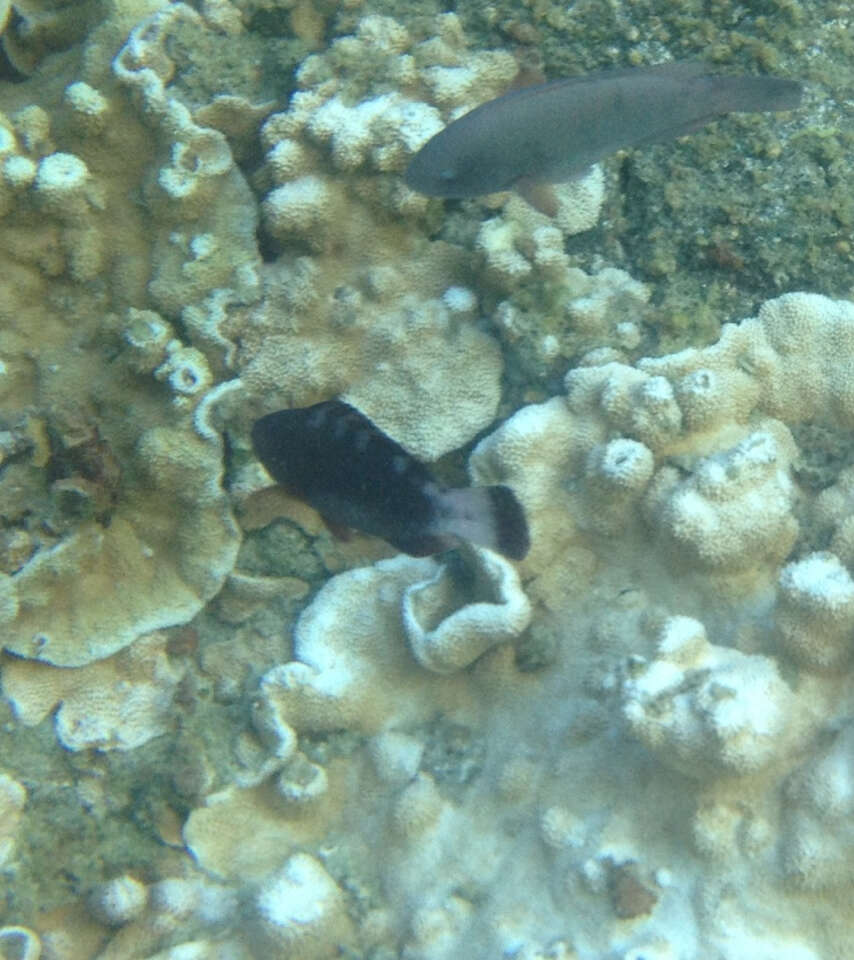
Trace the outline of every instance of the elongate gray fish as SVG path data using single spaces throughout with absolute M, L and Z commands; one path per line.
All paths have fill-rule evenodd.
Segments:
M 259 418 L 251 428 L 254 451 L 273 478 L 287 490 L 315 508 L 332 528 L 354 528 L 383 539 L 407 554 L 423 556 L 445 550 L 465 540 L 485 546 L 515 560 L 523 559 L 529 548 L 529 534 L 524 512 L 511 488 L 502 485 L 453 489 L 440 486 L 428 469 L 353 407 L 335 399 L 304 408 L 278 411 Z
M 511 91 L 472 110 L 437 133 L 413 157 L 404 175 L 409 188 L 428 195 L 455 198 L 472 197 L 517 187 L 523 194 L 532 185 L 570 180 L 583 174 L 591 165 L 617 150 L 683 136 L 727 113 L 789 110 L 798 106 L 803 88 L 795 81 L 767 76 L 726 76 L 711 74 L 712 67 L 701 62 L 686 62 L 590 74 Z

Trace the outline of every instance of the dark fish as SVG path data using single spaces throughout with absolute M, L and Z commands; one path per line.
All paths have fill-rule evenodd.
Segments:
M 482 105 L 449 124 L 426 143 L 412 159 L 404 176 L 411 189 L 428 195 L 458 198 L 477 196 L 518 187 L 523 194 L 536 184 L 566 181 L 580 176 L 594 163 L 620 149 L 675 138 L 698 129 L 726 113 L 787 110 L 799 105 L 802 89 L 798 82 L 767 76 L 724 76 L 711 74 L 711 67 L 705 63 L 687 62 L 590 74 L 515 90 Z
M 332 527 L 351 527 L 383 539 L 407 554 L 423 556 L 445 550 L 466 539 L 518 561 L 524 557 L 530 546 L 525 514 L 511 489 L 503 485 L 451 489 L 440 486 L 430 471 L 356 409 L 335 399 L 305 408 L 274 412 L 258 419 L 251 430 L 256 455 L 278 484 L 316 509 Z

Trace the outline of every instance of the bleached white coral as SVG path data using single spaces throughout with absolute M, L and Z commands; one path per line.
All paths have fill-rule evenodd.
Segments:
M 149 887 L 150 926 L 160 935 L 169 935 L 188 926 L 206 929 L 222 925 L 234 917 L 237 903 L 233 891 L 227 887 L 206 880 L 189 877 L 172 876 L 158 881 Z
M 110 926 L 121 926 L 139 917 L 147 905 L 148 893 L 146 885 L 131 874 L 123 874 L 97 886 L 89 896 L 89 907 L 96 919 Z
M 162 364 L 153 371 L 154 377 L 159 380 L 166 381 L 173 392 L 175 405 L 186 406 L 192 398 L 197 399 L 212 386 L 213 377 L 204 354 L 196 348 L 182 346 L 176 341 L 167 345 L 167 355 Z
M 99 91 L 84 81 L 76 81 L 65 88 L 64 99 L 73 112 L 74 121 L 83 133 L 90 136 L 102 133 L 106 126 L 110 111 L 109 102 Z
M 422 772 L 417 774 L 403 789 L 394 804 L 392 816 L 395 830 L 410 842 L 428 832 L 438 821 L 445 805 L 434 779 L 428 774 Z
M 594 446 L 589 452 L 585 466 L 585 497 L 589 502 L 589 507 L 580 523 L 603 533 L 614 532 L 629 521 L 632 512 L 640 501 L 652 477 L 655 465 L 654 456 L 648 447 L 638 441 L 625 438 L 615 438 L 606 444 Z
M 784 567 L 779 576 L 779 593 L 775 614 L 776 624 L 784 649 L 806 667 L 820 670 L 833 668 L 850 655 L 854 646 L 854 580 L 832 553 L 813 553 Z
M 789 778 L 784 791 L 784 821 L 786 829 L 781 835 L 780 843 L 784 869 L 789 879 L 802 888 L 815 890 L 842 884 L 850 884 L 854 877 L 854 725 L 849 722 L 836 732 L 831 741 L 810 758 Z
M 610 363 L 600 366 L 571 369 L 566 378 L 568 401 L 571 407 L 588 407 L 593 396 L 597 396 L 599 406 L 611 424 L 627 436 L 638 440 L 656 451 L 673 441 L 682 428 L 681 412 L 676 401 L 671 383 L 665 377 L 648 375 L 624 364 Z
M 396 98 L 389 93 L 352 106 L 336 96 L 314 111 L 306 126 L 307 133 L 318 142 L 329 144 L 333 165 L 342 170 L 354 170 L 364 164 L 374 144 L 375 138 L 373 127 L 375 121 L 392 107 Z
M 288 137 L 284 137 L 273 144 L 266 157 L 267 163 L 275 183 L 280 184 L 296 178 L 306 172 L 310 162 L 305 148 L 299 141 Z
M 446 565 L 441 566 L 433 577 L 404 589 L 402 603 L 403 626 L 415 657 L 426 668 L 438 673 L 448 673 L 465 668 L 492 646 L 518 637 L 528 625 L 531 615 L 531 607 L 512 564 L 491 551 L 474 548 L 466 551 L 470 565 L 463 576 L 476 584 L 471 594 L 454 581 L 461 573 Z
M 659 756 L 662 762 L 696 778 L 725 773 L 743 775 L 756 772 L 792 747 L 796 724 L 795 700 L 787 684 L 781 678 L 772 659 L 710 644 L 700 621 L 685 617 L 670 617 L 659 633 L 657 656 L 652 661 L 632 660 L 621 688 L 622 711 L 630 731 Z
M 515 290 L 520 280 L 536 271 L 553 283 L 571 289 L 574 273 L 570 268 L 563 247 L 566 238 L 590 228 L 596 223 L 604 196 L 604 180 L 598 165 L 581 179 L 553 185 L 556 207 L 553 219 L 537 210 L 519 196 L 511 195 L 499 214 L 483 222 L 478 231 L 476 247 L 483 259 L 487 277 L 490 281 L 508 292 Z M 600 289 L 609 287 L 608 278 L 604 277 Z M 614 275 L 627 276 L 621 271 L 614 271 Z
M 177 346 L 172 326 L 155 311 L 130 308 L 123 331 L 123 338 L 128 348 L 126 355 L 129 363 L 134 370 L 140 373 L 151 373 L 164 362 L 168 348 L 174 341 Z
M 294 660 L 274 667 L 261 679 L 262 698 L 271 701 L 266 709 L 275 718 L 278 725 L 287 724 L 299 730 L 324 731 L 350 727 L 372 732 L 377 730 L 387 705 L 372 687 L 384 676 L 383 687 L 394 701 L 411 686 L 411 658 L 403 642 L 400 607 L 402 591 L 409 585 L 434 575 L 435 562 L 402 556 L 341 574 L 327 582 L 301 616 L 294 631 Z
M 265 197 L 262 207 L 266 226 L 274 236 L 283 239 L 301 238 L 312 241 L 313 246 L 320 244 L 317 235 L 318 229 L 330 225 L 335 209 L 335 192 L 327 180 L 312 174 L 307 174 L 276 188 Z
M 30 186 L 35 180 L 38 168 L 33 160 L 26 156 L 18 155 L 12 155 L 4 158 L 2 164 L 2 177 L 5 184 L 15 191 L 20 191 Z
M 347 936 L 349 925 L 345 911 L 342 891 L 317 859 L 305 853 L 298 853 L 288 858 L 282 869 L 265 880 L 254 897 L 251 921 L 252 933 L 261 948 L 307 960 L 323 960 Z
M 705 569 L 733 573 L 755 564 L 758 556 L 769 566 L 773 566 L 785 557 L 797 536 L 798 526 L 793 514 L 794 487 L 789 472 L 789 465 L 796 449 L 787 430 L 779 425 L 774 430 L 757 430 L 733 447 L 701 460 L 687 477 L 673 468 L 665 467 L 657 473 L 649 493 L 647 504 L 651 522 L 662 541 L 673 549 L 677 555 Z
M 27 800 L 27 791 L 23 784 L 4 773 L 0 772 L 0 869 L 10 869 L 14 860 L 16 849 L 16 834 Z
M 68 153 L 53 153 L 39 161 L 33 186 L 36 192 L 37 199 L 46 212 L 68 220 L 74 220 L 84 215 L 88 209 L 87 185 L 89 178 L 89 171 L 84 161 L 75 155 Z
M 385 731 L 372 738 L 370 746 L 370 754 L 379 777 L 385 782 L 395 784 L 403 784 L 411 780 L 417 773 L 425 745 L 413 736 L 397 731 Z

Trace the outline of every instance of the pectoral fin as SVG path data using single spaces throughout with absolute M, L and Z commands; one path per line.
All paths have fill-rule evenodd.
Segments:
M 526 202 L 549 218 L 553 218 L 557 215 L 558 205 L 556 193 L 552 184 L 531 180 L 527 178 L 522 178 L 514 184 L 515 189 Z

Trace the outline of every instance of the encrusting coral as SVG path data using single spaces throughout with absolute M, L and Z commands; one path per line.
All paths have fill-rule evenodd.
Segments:
M 537 610 L 530 631 L 514 633 L 514 646 L 493 646 L 464 671 L 470 657 L 439 661 L 447 687 L 419 670 L 398 639 L 406 628 L 414 654 L 471 609 L 464 606 L 431 630 L 431 618 L 411 629 L 430 589 L 454 583 L 453 568 L 402 557 L 337 576 L 318 594 L 296 627 L 293 661 L 267 672 L 258 691 L 288 740 L 343 727 L 372 735 L 370 773 L 400 790 L 388 812 L 388 835 L 401 849 L 379 872 L 399 887 L 395 910 L 413 917 L 406 943 L 412 957 L 437 958 L 497 942 L 531 944 L 543 920 L 533 904 L 507 912 L 505 899 L 520 881 L 449 863 L 442 855 L 460 823 L 498 844 L 505 796 L 513 810 L 551 810 L 544 821 L 555 875 L 592 910 L 629 910 L 614 900 L 613 873 L 634 860 L 642 877 L 652 848 L 647 829 L 661 837 L 655 895 L 635 917 L 649 937 L 674 949 L 685 940 L 658 904 L 679 902 L 677 877 L 697 876 L 711 907 L 701 922 L 707 939 L 727 943 L 727 957 L 750 937 L 726 941 L 727 913 L 713 893 L 722 877 L 751 876 L 741 895 L 745 916 L 760 910 L 783 876 L 775 858 L 780 843 L 785 874 L 812 889 L 840 883 L 840 858 L 810 847 L 824 824 L 848 816 L 844 798 L 830 810 L 812 786 L 836 760 L 826 759 L 793 773 L 806 749 L 831 734 L 841 682 L 826 667 L 848 661 L 850 575 L 832 553 L 807 553 L 785 564 L 804 534 L 797 472 L 799 419 L 815 416 L 841 422 L 847 358 L 840 327 L 854 328 L 854 311 L 821 298 L 795 294 L 763 306 L 758 318 L 725 328 L 718 345 L 631 364 L 595 354 L 567 377 L 567 396 L 523 408 L 478 445 L 469 462 L 476 482 L 510 482 L 527 509 L 532 533 L 532 552 L 520 566 L 525 591 Z M 472 781 L 451 779 L 424 734 L 426 698 L 467 730 L 466 762 L 485 765 Z M 259 808 L 261 794 L 241 799 L 231 792 L 189 820 L 185 837 L 201 862 L 223 869 L 228 849 L 208 838 L 234 811 Z M 820 382 L 807 402 L 780 380 L 780 370 L 811 349 L 824 351 L 823 326 L 838 329 L 836 359 L 825 358 Z M 437 881 L 424 901 L 422 862 L 437 858 L 488 896 L 477 908 Z M 839 525 L 848 499 L 826 495 L 820 513 L 828 539 Z M 655 817 L 639 829 L 634 804 L 622 802 L 640 783 Z M 807 951 L 795 917 L 776 935 L 787 950 Z M 518 757 L 528 742 L 572 755 L 569 761 Z M 616 782 L 607 788 L 596 779 L 605 742 Z M 305 822 L 291 815 L 288 836 L 300 844 L 320 807 Z M 667 841 L 676 822 L 694 842 L 679 853 Z M 543 660 L 534 651 L 547 641 L 547 624 L 560 635 L 559 647 Z M 323 803 L 333 803 L 343 783 L 330 766 Z M 797 346 L 782 347 L 781 316 L 798 330 Z M 572 786 L 585 773 L 597 799 L 586 802 Z M 528 681 L 520 668 L 532 654 L 540 667 Z M 481 933 L 474 915 L 489 916 L 493 935 Z M 465 691 L 489 690 L 486 703 L 473 701 Z M 484 761 L 477 761 L 476 736 L 484 738 Z M 617 805 L 602 824 L 599 812 L 608 803 Z M 635 942 L 612 932 L 608 944 Z M 841 919 L 826 942 L 843 935 Z M 573 945 L 592 943 L 576 930 Z
M 166 637 L 155 632 L 140 638 L 135 644 L 113 656 L 88 664 L 85 668 L 71 671 L 35 661 L 8 658 L 3 661 L 2 690 L 14 708 L 17 719 L 26 726 L 36 725 L 52 713 L 57 740 L 68 750 L 101 749 L 133 749 L 162 734 L 168 729 L 172 702 L 183 671 L 177 664 L 170 663 L 166 653 Z
M 235 559 L 239 535 L 221 486 L 222 448 L 218 435 L 205 427 L 205 400 L 215 373 L 224 373 L 223 351 L 180 342 L 168 320 L 142 308 L 151 296 L 173 319 L 218 288 L 228 288 L 235 303 L 258 294 L 253 200 L 221 133 L 194 125 L 187 108 L 168 93 L 164 81 L 172 68 L 162 48 L 163 35 L 180 18 L 201 22 L 191 9 L 178 3 L 140 23 L 114 62 L 119 81 L 142 91 L 145 120 L 155 131 L 155 139 L 127 107 L 121 85 L 103 78 L 99 89 L 83 79 L 69 84 L 60 103 L 49 111 L 25 104 L 4 121 L 2 209 L 13 228 L 3 233 L 4 278 L 10 320 L 1 345 L 4 375 L 0 387 L 4 423 L 18 423 L 33 437 L 16 467 L 38 491 L 35 515 L 23 512 L 7 494 L 1 500 L 5 525 L 31 537 L 29 557 L 10 572 L 17 608 L 4 607 L 4 646 L 20 655 L 66 666 L 83 664 L 110 655 L 146 632 L 189 619 L 217 592 Z M 29 331 L 41 330 L 38 355 L 29 358 Z M 131 195 L 142 195 L 151 221 L 142 220 Z M 52 284 L 65 289 L 61 310 L 51 304 Z M 104 78 L 104 68 L 93 53 L 87 71 Z M 2 489 L 13 491 L 12 475 L 6 473 Z

